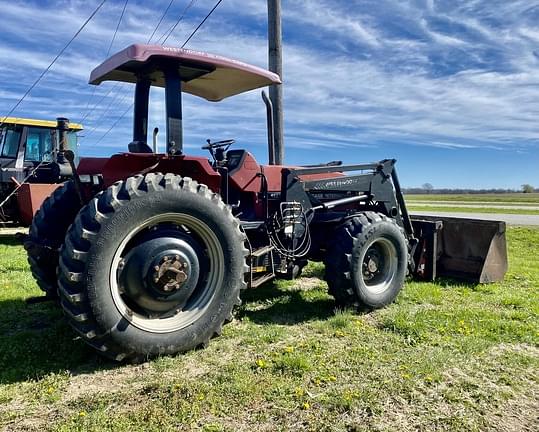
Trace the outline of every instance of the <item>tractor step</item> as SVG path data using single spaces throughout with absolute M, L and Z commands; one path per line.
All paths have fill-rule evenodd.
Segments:
M 253 250 L 250 256 L 250 276 L 249 285 L 251 288 L 255 288 L 275 278 L 275 270 L 273 254 L 274 246 L 269 245 Z
M 256 288 L 261 285 L 275 278 L 275 274 L 266 274 L 265 276 L 255 279 L 251 282 L 251 288 Z
M 274 247 L 270 245 L 254 250 L 251 255 L 253 257 L 260 257 L 274 250 Z

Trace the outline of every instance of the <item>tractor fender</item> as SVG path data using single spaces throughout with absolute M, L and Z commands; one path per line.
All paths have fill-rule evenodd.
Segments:
M 213 192 L 219 192 L 221 188 L 221 175 L 213 169 L 207 158 L 203 157 L 179 155 L 171 156 L 164 154 L 142 153 L 120 153 L 114 155 L 109 158 L 82 158 L 77 170 L 79 175 L 93 175 L 100 174 L 103 178 L 103 187 L 106 188 L 118 181 L 139 174 L 145 174 L 153 172 L 165 172 L 190 177 L 201 183 L 206 184 Z

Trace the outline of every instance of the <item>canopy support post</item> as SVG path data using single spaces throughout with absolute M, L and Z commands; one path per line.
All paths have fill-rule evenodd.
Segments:
M 182 112 L 182 85 L 178 67 L 166 67 L 164 71 L 165 79 L 166 122 L 166 148 L 168 154 L 182 154 L 183 148 L 183 135 Z

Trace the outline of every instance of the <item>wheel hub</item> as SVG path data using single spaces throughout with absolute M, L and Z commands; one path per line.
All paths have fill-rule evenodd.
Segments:
M 372 257 L 371 257 L 368 262 L 367 264 L 367 268 L 369 272 L 374 273 L 378 270 L 378 261 L 376 258 Z
M 188 261 L 184 259 L 179 255 L 167 255 L 162 259 L 161 259 L 159 264 L 154 265 L 153 280 L 154 284 L 160 289 L 166 292 L 172 292 L 181 289 L 183 285 L 187 280 L 189 278 L 190 270 Z
M 127 304 L 136 311 L 141 312 L 151 317 L 178 312 L 183 308 L 196 288 L 199 281 L 200 269 L 199 257 L 201 253 L 199 247 L 193 239 L 171 230 L 159 230 L 146 237 L 141 239 L 123 258 L 118 270 L 118 280 L 122 295 Z
M 363 274 L 365 280 L 372 280 L 380 271 L 383 266 L 384 261 L 383 254 L 378 249 L 375 244 L 368 249 L 363 262 Z
M 361 269 L 361 283 L 365 289 L 372 295 L 378 295 L 390 288 L 398 270 L 398 259 L 396 247 L 391 240 L 384 237 L 373 239 L 364 252 L 360 257 Z

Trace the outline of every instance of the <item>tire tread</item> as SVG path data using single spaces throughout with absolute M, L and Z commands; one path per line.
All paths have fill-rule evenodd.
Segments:
M 89 250 L 96 241 L 102 222 L 128 202 L 149 194 L 167 190 L 187 190 L 215 203 L 221 203 L 220 208 L 234 227 L 240 244 L 244 244 L 246 237 L 232 213 L 222 202 L 219 195 L 212 193 L 207 186 L 202 185 L 188 177 L 183 177 L 173 174 L 150 173 L 145 175 L 136 175 L 114 184 L 91 200 L 79 213 L 67 234 L 67 240 L 60 251 L 61 257 L 59 271 L 61 304 L 70 324 L 84 341 L 107 357 L 119 361 L 139 362 L 147 358 L 138 353 L 130 351 L 113 340 L 108 329 L 101 329 L 94 316 L 86 293 L 85 274 L 80 271 L 85 268 Z M 229 321 L 234 307 L 242 304 L 239 295 L 235 300 L 223 323 L 218 323 L 212 337 L 220 334 L 222 325 Z M 247 287 L 244 276 L 240 286 L 240 291 Z M 243 255 L 245 260 L 249 251 L 243 245 Z M 206 345 L 210 341 L 203 341 L 202 345 Z
M 370 311 L 372 308 L 362 303 L 354 289 L 351 276 L 351 271 L 352 251 L 359 241 L 359 236 L 369 231 L 374 225 L 385 222 L 391 223 L 398 227 L 398 225 L 395 220 L 381 213 L 367 211 L 353 216 L 336 229 L 335 240 L 332 245 L 326 256 L 325 263 L 325 278 L 328 284 L 328 291 L 330 295 L 334 297 L 337 308 L 347 308 L 351 307 L 360 311 Z M 403 232 L 402 228 L 398 228 Z

